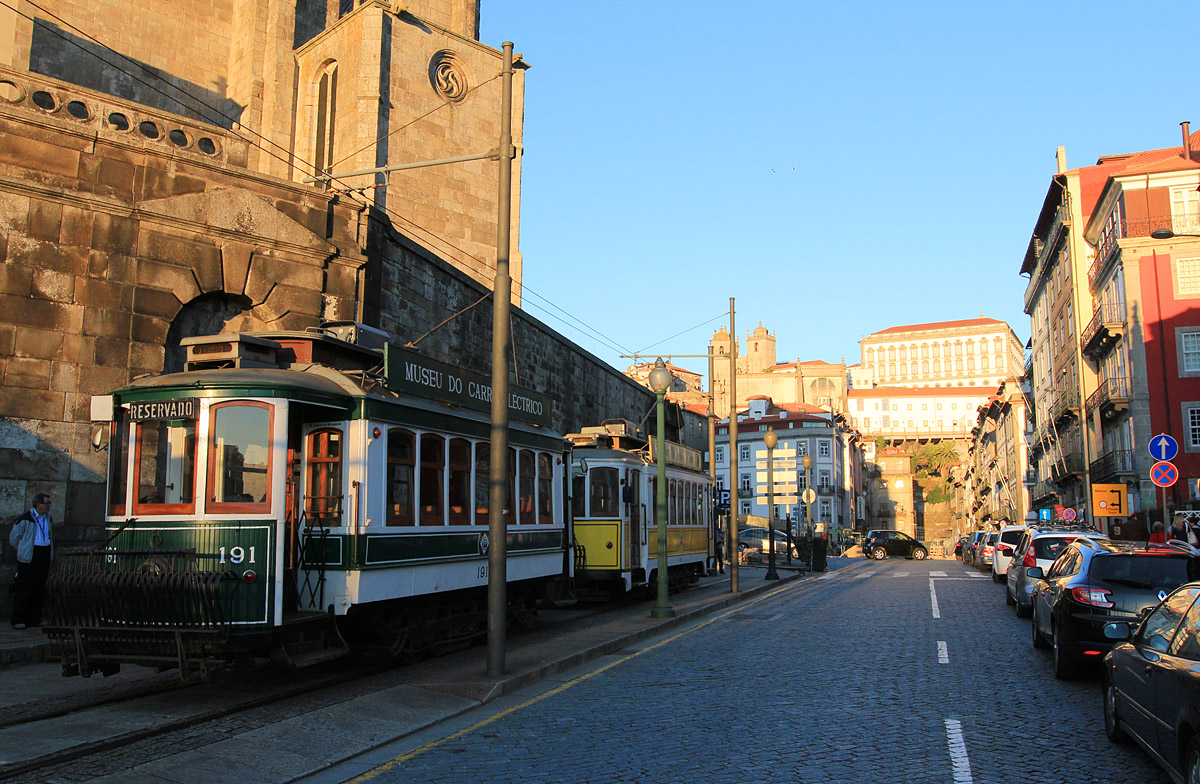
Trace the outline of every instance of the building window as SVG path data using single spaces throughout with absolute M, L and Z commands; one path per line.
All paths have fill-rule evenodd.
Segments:
M 330 63 L 324 68 L 319 77 L 318 84 L 317 109 L 315 136 L 315 167 L 317 171 L 326 171 L 333 163 L 337 93 L 337 63 Z
M 860 412 L 864 411 L 864 405 L 865 401 L 861 400 L 861 399 L 857 401 L 857 406 L 856 410 Z
M 831 522 L 831 506 L 829 501 L 823 501 L 820 502 L 820 520 L 826 522 Z
M 1181 331 L 1179 335 L 1180 369 L 1180 375 L 1200 374 L 1200 331 Z
M 751 504 L 748 502 L 741 502 L 741 514 L 746 515 L 751 514 Z
M 818 441 L 818 457 L 829 457 L 831 450 L 830 442 L 825 440 Z
M 1200 230 L 1200 195 L 1194 187 L 1187 186 L 1171 189 L 1171 204 L 1172 226 L 1173 231 L 1184 233 L 1194 233 Z
M 908 405 L 907 403 L 907 409 L 908 411 L 912 411 L 913 409 L 913 404 L 909 403 Z
M 831 489 L 832 486 L 831 481 L 831 472 L 826 469 L 819 470 L 819 487 L 823 489 Z
M 749 474 L 741 474 L 741 491 L 745 493 L 751 492 L 752 488 L 751 482 L 751 478 Z
M 739 450 L 740 460 L 745 461 L 750 460 L 751 456 L 751 451 L 749 446 L 741 446 Z
M 1200 450 L 1200 406 L 1186 408 L 1188 431 L 1188 447 L 1190 451 L 1196 451 Z
M 1189 258 L 1187 259 L 1178 259 L 1176 265 L 1177 294 L 1181 297 L 1200 297 L 1200 258 Z
M 716 447 L 714 454 L 714 461 L 717 463 L 724 463 L 724 447 Z
M 795 443 L 797 455 L 799 457 L 807 456 L 809 454 L 808 449 L 808 445 L 807 441 L 797 441 Z

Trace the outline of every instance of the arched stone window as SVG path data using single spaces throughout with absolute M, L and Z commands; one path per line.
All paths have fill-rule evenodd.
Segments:
M 322 68 L 317 78 L 317 110 L 315 132 L 315 149 L 314 160 L 317 171 L 325 171 L 333 165 L 337 94 L 337 61 L 331 61 Z

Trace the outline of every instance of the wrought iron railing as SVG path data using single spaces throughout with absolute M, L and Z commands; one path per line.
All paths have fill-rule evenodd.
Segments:
M 1097 308 L 1092 318 L 1081 334 L 1080 345 L 1086 348 L 1106 325 L 1113 324 L 1124 324 L 1126 313 L 1125 302 L 1117 302 L 1103 303 Z
M 1112 400 L 1123 399 L 1127 400 L 1130 396 L 1130 386 L 1128 380 L 1122 376 L 1103 379 L 1095 391 L 1088 397 L 1086 406 L 1089 414 L 1097 407 Z
M 1097 460 L 1090 463 L 1090 473 L 1093 481 L 1107 478 L 1122 474 L 1135 474 L 1135 457 L 1132 450 L 1114 450 L 1104 454 Z

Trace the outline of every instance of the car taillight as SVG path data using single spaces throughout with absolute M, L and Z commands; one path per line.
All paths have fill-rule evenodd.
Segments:
M 991 546 L 985 546 L 983 549 L 983 554 L 990 555 L 994 553 L 994 548 Z
M 1084 586 L 1072 588 L 1072 595 L 1078 602 L 1092 606 L 1107 608 L 1115 606 L 1109 599 L 1111 592 L 1107 590 L 1091 588 Z
M 1021 563 L 1022 567 L 1032 567 L 1036 566 L 1036 559 L 1032 550 L 1026 552 Z

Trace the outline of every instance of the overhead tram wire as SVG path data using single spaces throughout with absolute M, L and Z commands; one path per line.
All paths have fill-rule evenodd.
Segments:
M 101 54 L 83 47 L 60 32 L 43 24 L 43 29 L 84 53 L 91 56 L 184 108 L 203 116 L 206 111 L 232 124 L 238 123 L 237 119 L 133 59 L 31 0 L 27 0 L 28 4 L 59 24 L 125 61 L 134 65 L 175 92 L 193 101 L 196 105 L 191 105 Z M 242 137 L 247 143 L 284 164 L 294 165 L 317 172 L 313 163 L 250 128 L 242 127 L 235 131 L 230 128 L 226 130 Z M 583 326 L 583 330 L 558 317 L 559 322 L 574 328 L 585 336 L 588 330 L 596 340 L 613 349 L 628 351 L 625 347 L 613 343 L 602 334 L 548 299 L 522 284 L 521 290 L 532 294 Z M 436 240 L 475 261 L 487 265 L 486 261 L 385 206 L 382 211 L 390 217 Z M 447 105 L 443 104 L 362 148 L 339 159 L 339 163 L 398 133 Z M 0 0 L 0 4 L 36 25 L 43 20 L 9 4 L 8 0 Z M 329 178 L 345 187 L 336 189 L 347 194 L 361 193 L 379 186 L 352 187 L 339 178 Z M 417 341 L 423 339 L 455 317 L 477 305 L 490 294 L 486 295 L 436 326 Z M 286 157 L 247 137 L 243 134 L 252 136 L 284 152 Z M 471 89 L 479 89 L 501 77 L 497 74 Z
M 663 339 L 644 348 L 638 352 L 632 352 L 637 355 L 641 355 L 646 351 L 668 341 L 672 340 L 685 334 L 715 321 L 729 315 L 729 310 L 719 315 L 708 319 L 704 321 L 667 338 Z

